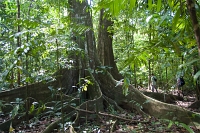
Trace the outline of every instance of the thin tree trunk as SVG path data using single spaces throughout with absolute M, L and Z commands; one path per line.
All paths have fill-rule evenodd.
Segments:
M 151 62 L 149 58 L 148 63 L 148 72 L 149 70 L 148 79 L 148 88 L 150 91 L 151 87 L 151 64 L 150 66 Z
M 135 88 L 138 88 L 137 77 L 137 69 L 135 63 L 134 66 L 134 80 Z
M 21 83 L 21 77 L 20 70 L 18 67 L 17 72 L 17 81 L 19 87 Z M 18 7 L 17 17 L 18 21 L 20 18 L 20 2 L 21 1 L 17 0 L 17 9 Z M 21 40 L 19 35 L 17 38 L 17 47 L 20 47 L 21 45 Z M 20 26 L 18 23 L 17 30 L 18 34 L 20 31 Z M 21 65 L 21 61 L 22 60 L 18 60 L 18 64 L 16 65 L 20 66 Z M 20 57 L 18 58 L 20 59 Z

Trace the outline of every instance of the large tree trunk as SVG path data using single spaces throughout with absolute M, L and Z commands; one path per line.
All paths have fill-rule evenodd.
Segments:
M 98 109 L 102 111 L 103 107 L 102 94 L 98 83 L 97 83 L 95 79 L 96 75 L 96 69 L 101 66 L 99 59 L 97 57 L 96 50 L 96 46 L 93 29 L 92 22 L 91 14 L 90 13 L 87 9 L 89 8 L 87 1 L 80 2 L 80 1 L 69 0 L 70 10 L 70 14 L 72 25 L 71 27 L 89 27 L 80 33 L 77 33 L 76 29 L 72 28 L 73 35 L 75 39 L 73 41 L 77 44 L 79 49 L 81 49 L 81 52 L 77 55 L 74 53 L 72 53 L 71 58 L 76 62 L 74 65 L 74 70 L 72 71 L 69 69 L 63 72 L 65 73 L 60 80 L 65 82 L 63 83 L 66 87 L 67 86 L 71 88 L 75 84 L 80 90 L 81 88 L 81 98 L 83 102 L 85 102 L 80 105 L 82 109 L 83 108 L 98 110 L 96 107 L 100 107 Z M 71 81 L 71 77 L 72 78 L 77 82 L 73 84 L 70 84 L 66 81 Z M 93 84 L 90 84 L 86 81 L 90 80 Z M 87 90 L 83 90 L 83 86 L 85 86 Z M 70 77 L 69 75 L 68 71 L 69 73 L 70 71 Z M 74 76 L 74 75 L 78 75 L 79 76 Z M 68 89 L 69 91 L 69 88 L 65 88 Z M 84 79 L 86 80 L 81 80 Z M 87 103 L 89 102 L 90 104 Z
M 119 74 L 119 72 L 115 60 L 114 62 L 114 57 L 112 44 L 113 40 L 113 30 L 112 25 L 113 27 L 113 22 L 110 18 L 109 16 L 104 13 L 104 9 L 101 9 L 100 14 L 98 36 L 98 48 L 97 46 L 98 52 L 98 56 L 103 66 L 111 67 L 106 69 L 108 70 L 106 71 L 110 72 L 113 77 L 117 80 L 119 80 L 123 78 L 121 74 Z

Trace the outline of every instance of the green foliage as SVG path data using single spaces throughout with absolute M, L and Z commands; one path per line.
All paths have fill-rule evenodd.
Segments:
M 93 85 L 92 81 L 88 78 L 90 77 L 85 77 L 87 78 L 81 78 L 80 81 L 81 86 L 80 84 L 81 91 L 87 91 L 88 87 L 88 85 Z
M 187 83 L 186 86 L 194 86 L 194 82 L 192 80 L 193 78 L 195 82 L 199 76 L 199 73 L 192 77 L 189 73 L 192 73 L 192 61 L 198 54 L 195 40 L 192 33 L 193 31 L 191 26 L 189 17 L 187 13 L 187 9 L 186 4 L 180 1 L 169 0 L 165 2 L 161 0 L 155 1 L 148 0 L 148 2 L 134 1 L 126 1 L 119 3 L 122 6 L 114 8 L 115 3 L 120 1 L 111 1 L 103 0 L 98 3 L 98 8 L 103 8 L 108 9 L 106 13 L 113 15 L 114 26 L 114 37 L 113 44 L 115 56 L 119 70 L 125 77 L 128 73 L 131 81 L 133 81 L 133 77 L 137 76 L 137 80 L 139 78 L 145 80 L 144 82 L 148 82 L 147 76 L 150 68 L 148 68 L 148 60 L 150 60 L 153 71 L 159 74 L 159 77 L 164 84 L 170 79 L 169 86 L 173 86 L 175 84 L 174 80 L 178 74 L 183 73 Z M 186 65 L 184 64 L 188 64 L 183 69 L 178 66 Z M 129 2 L 133 4 L 128 5 L 124 4 Z M 183 62 L 181 58 L 179 57 L 183 57 Z M 193 51 L 192 55 L 189 54 Z
M 130 83 L 130 80 L 128 78 L 124 78 L 123 87 L 122 86 L 123 90 L 123 93 L 125 96 L 128 95 L 128 91 Z
M 177 29 L 175 28 L 179 26 L 179 23 L 178 23 L 181 18 L 180 16 L 181 14 L 181 6 L 176 12 L 172 22 L 172 27 L 173 25 L 172 30 L 175 31 Z
M 63 18 L 60 17 L 60 24 L 57 24 L 57 18 L 54 17 L 61 10 L 57 10 L 53 11 L 53 7 L 51 7 L 47 4 L 42 4 L 41 1 L 34 2 L 28 1 L 20 1 L 21 7 L 21 18 L 16 20 L 17 9 L 15 1 L 7 1 L 5 0 L 3 4 L 5 5 L 0 8 L 4 8 L 7 10 L 1 10 L 4 15 L 0 22 L 0 30 L 3 29 L 2 39 L 0 39 L 0 44 L 2 45 L 0 57 L 2 58 L 2 69 L 0 69 L 1 77 L 0 83 L 5 83 L 0 87 L 8 88 L 8 84 L 12 84 L 16 81 L 16 77 L 12 77 L 19 69 L 22 77 L 21 82 L 28 82 L 30 83 L 38 81 L 51 80 L 52 78 L 52 73 L 56 71 L 55 66 L 61 65 L 60 66 L 65 67 L 66 63 L 66 50 L 70 43 L 69 32 L 66 32 L 67 23 L 66 18 L 62 24 Z M 16 41 L 16 37 L 20 37 L 21 42 L 21 46 L 17 48 Z M 57 58 L 56 55 L 58 50 L 60 57 L 58 57 L 60 64 L 56 63 Z M 21 32 L 16 32 L 15 30 L 18 25 L 20 25 Z M 60 47 L 58 47 L 55 45 L 57 39 Z M 27 66 L 25 65 L 30 64 Z
M 182 127 L 186 129 L 189 133 L 196 133 L 193 131 L 194 130 L 190 128 L 190 126 L 183 123 L 181 123 L 174 121 L 176 122 L 169 120 L 168 128 L 171 128 L 173 124 L 174 126 L 174 124 L 180 127 Z M 168 120 L 167 119 L 167 121 L 168 121 Z
M 194 81 L 195 83 L 200 76 L 200 71 L 198 71 L 194 76 Z
M 196 42 L 192 33 L 191 23 L 187 11 L 186 2 L 171 0 L 164 1 L 160 0 L 155 1 L 151 0 L 146 1 L 126 0 L 100 0 L 98 3 L 89 9 L 92 13 L 104 8 L 106 12 L 113 22 L 113 26 L 107 30 L 112 29 L 113 34 L 113 47 L 116 61 L 119 69 L 125 78 L 118 82 L 116 86 L 123 85 L 123 93 L 125 96 L 129 94 L 128 89 L 130 84 L 136 84 L 139 78 L 147 87 L 149 71 L 154 72 L 159 76 L 160 86 L 165 85 L 173 86 L 175 84 L 174 80 L 179 73 L 183 74 L 186 81 L 186 86 L 193 87 L 195 82 L 199 80 L 200 74 L 199 70 L 191 76 L 193 71 L 193 65 L 199 67 L 199 59 L 197 56 Z M 81 40 L 80 36 L 91 29 L 83 25 L 75 24 L 71 24 L 69 17 L 68 6 L 68 2 L 64 0 L 26 1 L 20 1 L 20 11 L 21 15 L 19 19 L 16 18 L 17 14 L 17 5 L 15 0 L 0 0 L 0 32 L 1 36 L 0 41 L 0 90 L 8 89 L 11 85 L 17 88 L 17 73 L 20 72 L 22 78 L 20 79 L 22 84 L 54 80 L 53 73 L 61 68 L 65 68 L 72 69 L 75 61 L 69 57 L 78 56 L 82 58 L 86 57 L 84 51 L 76 42 L 71 40 L 74 36 Z M 59 111 L 68 105 L 77 106 L 73 101 L 52 101 L 53 105 L 43 104 L 40 105 L 32 104 L 28 113 L 34 113 L 39 114 L 45 109 L 49 109 L 47 113 L 59 116 L 63 114 Z M 82 91 L 87 91 L 89 85 L 94 85 L 90 77 L 80 78 L 79 89 Z M 21 102 L 19 98 L 10 114 L 14 117 L 19 114 L 21 106 Z M 105 73 L 112 68 L 109 66 L 98 66 L 95 71 L 90 69 L 86 70 L 97 73 Z M 187 125 L 170 121 L 169 122 L 168 128 L 175 124 L 185 128 L 189 132 L 193 132 L 191 128 Z M 58 94 L 63 95 L 59 92 L 63 88 L 58 89 L 48 86 L 52 93 L 52 97 Z M 109 109 L 114 115 L 116 112 L 112 106 L 109 106 Z M 94 20 L 94 30 L 97 26 L 97 16 Z M 130 101 L 140 108 L 143 107 L 134 101 Z M 21 46 L 17 46 L 17 38 L 20 38 L 20 42 Z M 80 21 L 85 18 L 82 16 L 76 18 Z M 196 5 L 197 10 L 200 10 L 199 5 Z M 20 32 L 17 31 L 18 26 L 20 26 Z M 144 104 L 150 102 L 145 100 Z M 0 107 L 4 105 L 0 102 Z M 148 66 L 150 61 L 150 67 Z
M 157 12 L 160 12 L 161 10 L 162 0 L 158 0 L 157 3 Z

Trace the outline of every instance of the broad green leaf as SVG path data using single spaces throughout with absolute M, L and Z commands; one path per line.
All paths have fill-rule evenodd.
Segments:
M 130 0 L 130 9 L 135 8 L 136 2 L 136 0 Z
M 171 8 L 173 8 L 174 4 L 174 1 L 172 0 L 168 0 L 168 3 Z
M 18 113 L 19 108 L 19 104 L 15 106 L 13 110 L 12 110 L 10 115 L 11 115 L 12 118 L 14 118 Z
M 190 61 L 183 64 L 179 66 L 180 68 L 192 65 L 194 63 L 200 61 L 200 59 L 194 59 Z
M 178 23 L 178 21 L 180 18 L 181 11 L 180 8 L 179 8 L 176 13 L 172 21 L 172 31 L 175 31 Z
M 171 119 L 168 125 L 168 128 L 171 128 L 172 124 L 173 126 L 173 121 L 172 123 Z
M 194 76 L 194 81 L 196 82 L 198 78 L 200 75 L 200 71 L 198 71 Z
M 161 8 L 161 6 L 162 0 L 158 0 L 157 3 L 157 12 L 160 12 Z
M 87 85 L 83 86 L 82 92 L 83 91 L 87 91 Z
M 148 0 L 148 9 L 151 10 L 152 8 L 152 0 Z
M 183 123 L 180 123 L 180 125 L 186 129 L 189 133 L 195 133 L 189 126 Z
M 113 16 L 118 16 L 120 12 L 121 9 L 124 9 L 122 8 L 123 6 L 122 0 L 114 0 L 113 3 Z

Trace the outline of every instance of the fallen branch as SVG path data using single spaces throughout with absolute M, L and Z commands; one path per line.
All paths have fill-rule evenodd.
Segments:
M 149 123 L 149 121 L 144 121 L 134 120 L 126 118 L 125 118 L 118 116 L 106 113 L 92 111 L 81 109 L 76 108 L 72 106 L 69 106 L 72 108 L 78 111 L 79 111 L 92 114 L 97 114 L 110 117 L 122 120 L 131 122 L 132 123 L 136 123 L 134 124 L 141 123 Z

